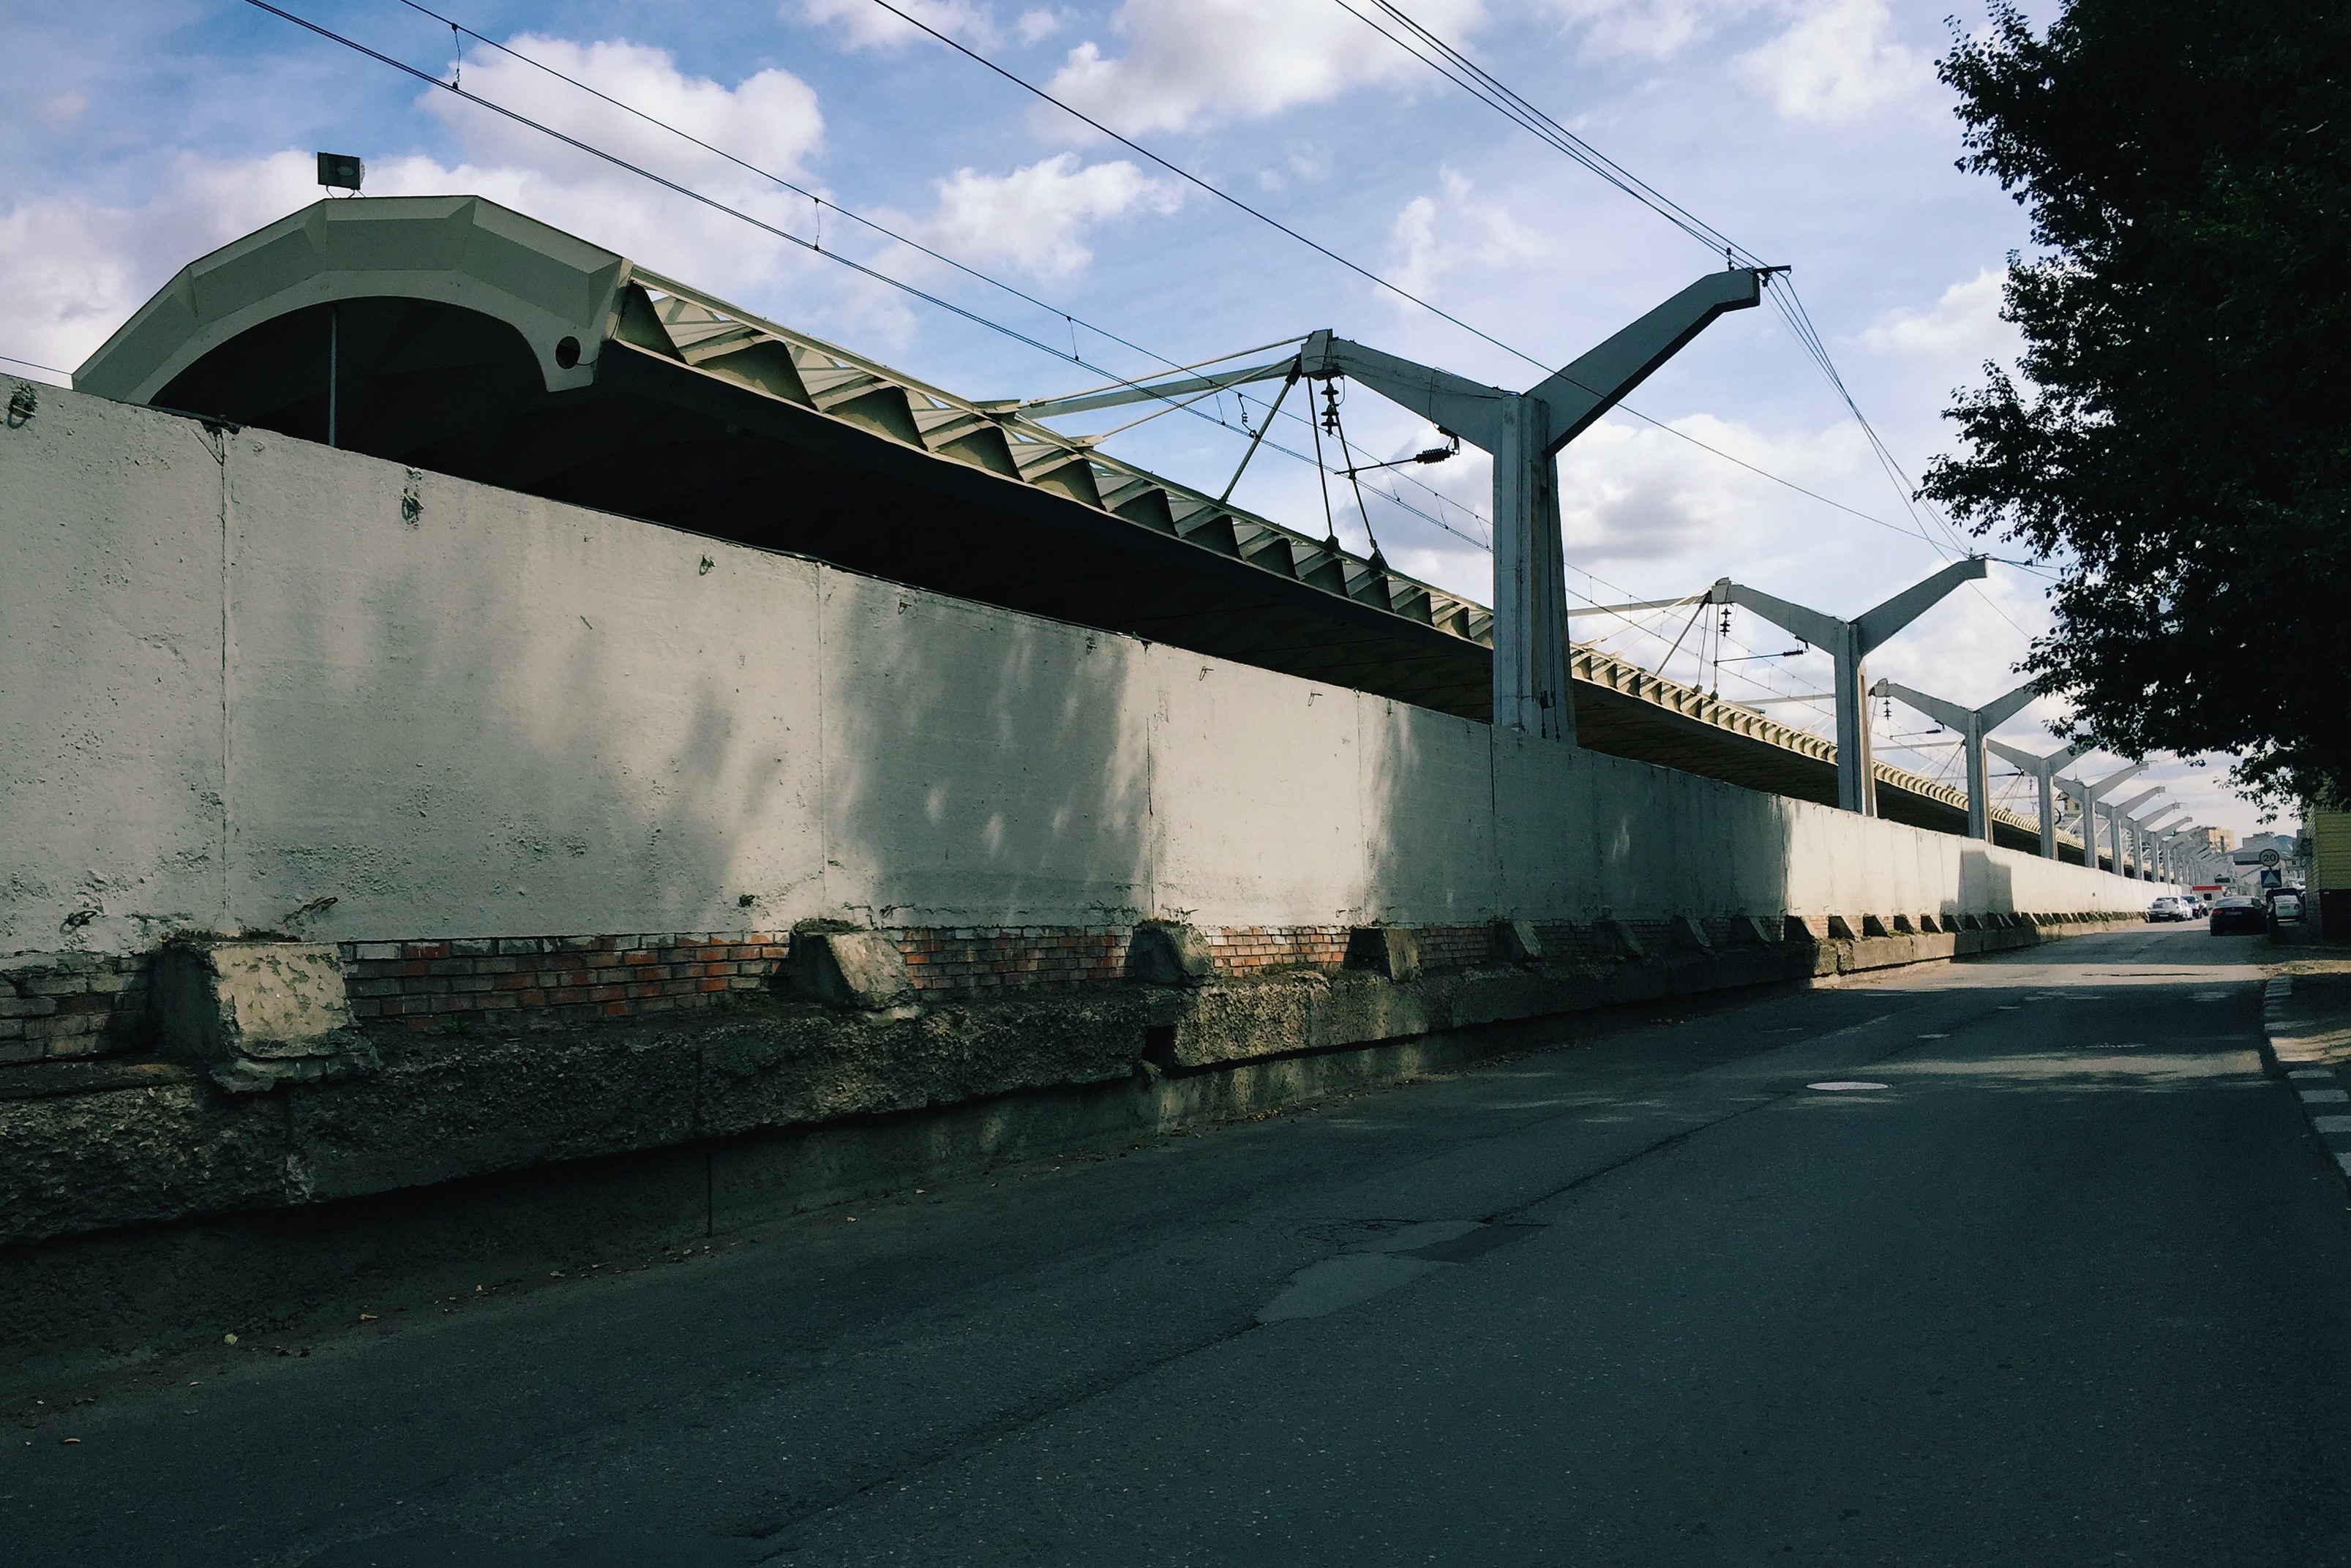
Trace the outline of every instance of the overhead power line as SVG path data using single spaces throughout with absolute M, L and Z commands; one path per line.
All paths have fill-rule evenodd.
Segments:
M 364 56 L 579 150 L 590 155 L 737 219 L 907 294 L 1060 360 L 1097 372 L 1122 385 L 1137 386 L 1141 383 L 1090 361 L 1073 349 L 1067 352 L 1033 336 L 920 288 L 834 250 L 823 249 L 820 244 L 801 237 L 720 200 L 699 193 L 463 88 L 459 82 L 440 80 L 439 77 L 263 0 L 247 0 L 248 4 Z M 798 184 L 606 93 L 531 57 L 493 39 L 442 13 L 409 0 L 402 0 L 411 8 L 452 29 L 454 34 L 469 37 L 506 55 L 567 83 L 647 123 L 655 126 L 767 180 L 840 213 L 875 233 L 933 257 L 960 272 L 1006 292 L 1074 326 L 1081 325 L 1103 339 L 1160 361 L 1163 365 L 1177 369 L 1173 361 L 1090 321 L 1083 321 L 1072 313 L 1040 299 L 1011 285 L 934 249 L 865 215 L 820 196 Z M 1374 494 L 1445 532 L 1481 549 L 1491 550 L 1490 539 L 1479 539 L 1374 484 Z M 1263 444 L 1293 461 L 1314 466 L 1316 459 L 1273 440 Z M 1186 407 L 1183 412 L 1228 430 L 1234 427 L 1220 415 L 1197 407 Z M 1408 477 L 1404 481 L 1424 490 L 1443 506 L 1450 499 Z M 1892 527 L 1866 514 L 1855 511 L 1855 515 L 1883 527 Z M 1283 417 L 1301 423 L 1299 414 L 1283 410 Z M 1776 480 L 1777 476 L 1754 469 L 1757 473 Z M 1485 521 L 1474 508 L 1463 508 Z
M 871 0 L 876 5 L 997 75 L 1198 189 L 1265 225 L 1395 296 L 1546 373 L 1554 373 L 1556 368 L 1415 294 L 1108 126 L 962 42 L 903 10 L 890 0 Z M 1823 505 L 1897 533 L 1913 533 L 1738 457 L 1644 413 L 1625 402 L 1614 405 L 1635 418 L 1759 476 Z M 1915 535 L 1940 554 L 1947 553 L 1920 529 Z M 1750 259 L 1745 265 L 1760 267 L 1763 264 Z
M 1417 60 L 1595 175 L 1646 207 L 1725 260 L 1752 267 L 1764 266 L 1760 256 L 1687 209 L 1575 134 L 1390 0 L 1361 0 L 1380 14 L 1377 17 L 1358 7 L 1357 0 L 1333 0 L 1339 7 Z M 1878 461 L 1887 469 L 1923 542 L 1945 556 L 1951 550 L 1925 533 L 1909 482 L 1853 399 L 1790 278 L 1771 295 L 1774 308 L 1860 427 Z M 1962 554 L 1967 547 L 1945 517 L 1929 513 Z
M 733 217 L 768 234 L 984 328 L 993 330 L 1065 363 L 1074 364 L 1121 385 L 1149 392 L 1141 382 L 1087 360 L 1074 349 L 1067 351 L 979 312 L 956 304 L 835 250 L 830 250 L 727 203 L 697 191 L 470 90 L 453 81 L 443 81 L 432 73 L 263 0 L 246 0 L 247 4 L 363 56 L 529 129 L 625 172 L 636 175 L 710 209 Z M 666 123 L 575 81 L 575 85 L 657 126 L 705 147 L 709 145 Z M 1173 366 L 1173 361 L 1089 324 L 1089 330 Z M 1032 298 L 942 255 L 940 260 L 1026 298 Z M 1190 404 L 1182 404 L 1182 411 L 1228 430 L 1232 427 L 1221 418 Z M 1296 460 L 1311 464 L 1314 460 L 1270 440 L 1264 444 Z M 756 169 L 755 165 L 722 153 L 741 166 L 783 184 L 778 177 Z M 858 220 L 895 240 L 904 238 L 870 220 Z M 540 64 L 507 48 L 504 51 L 536 66 Z M 573 82 L 572 78 L 542 65 L 538 68 Z M 472 37 L 482 37 L 455 24 L 448 24 Z M 1069 322 L 1076 319 L 1066 312 L 1053 311 Z M 445 22 L 438 14 L 424 10 L 423 14 Z M 1161 401 L 1173 403 L 1175 400 L 1162 397 Z M 832 203 L 835 211 L 847 212 Z M 1033 300 L 1045 309 L 1054 308 Z
M 1113 384 L 1144 390 L 1137 382 L 1041 340 L 769 224 L 730 204 L 692 190 L 462 88 L 262 0 L 247 0 L 248 4 L 614 165 L 919 298 L 1046 353 L 1112 379 Z M 1174 369 L 1184 369 L 1169 358 L 1051 304 L 695 136 L 413 0 L 401 0 L 411 9 L 558 79 L 767 180 L 852 219 L 866 228 L 1111 341 Z M 1374 485 L 1374 493 L 1446 532 L 1489 552 L 1491 541 L 1478 539 Z M 1233 427 L 1218 414 L 1164 397 L 1168 412 L 1180 411 L 1228 430 Z M 1316 465 L 1316 459 L 1272 440 L 1262 444 L 1303 465 Z M 1284 413 L 1294 423 L 1303 423 L 1295 413 Z
M 247 0 L 248 4 L 339 45 L 540 133 L 584 153 L 745 223 L 913 297 L 1045 353 L 1061 361 L 1074 364 L 1110 379 L 1114 384 L 1141 388 L 1143 383 L 1090 361 L 1073 349 L 1068 352 L 975 310 L 962 307 L 844 255 L 801 237 L 716 198 L 706 195 L 474 92 L 463 89 L 456 81 L 442 81 L 439 77 L 263 0 Z M 987 274 L 916 242 L 833 201 L 821 198 L 782 178 L 584 83 L 426 7 L 403 0 L 413 10 L 538 69 L 560 79 L 652 125 L 670 132 L 780 186 L 806 195 L 889 239 L 903 243 L 972 277 L 986 282 L 1077 326 L 1081 324 L 1102 338 L 1157 361 L 1171 369 L 1181 369 L 1166 357 L 1090 322 L 1080 322 L 1078 318 Z M 1478 549 L 1491 551 L 1490 539 L 1480 539 L 1445 521 L 1443 517 L 1412 505 L 1398 495 L 1373 485 L 1371 490 L 1384 500 Z M 1892 528 L 1891 524 L 1824 497 L 1661 424 L 1661 428 L 1755 473 L 1880 527 Z M 1221 416 L 1187 402 L 1179 404 L 1174 399 L 1161 398 L 1171 407 L 1228 430 L 1234 427 Z M 1262 444 L 1301 464 L 1320 466 L 1314 458 L 1270 439 Z M 1397 476 L 1437 502 L 1440 507 L 1460 504 L 1407 476 Z M 1463 507 L 1474 518 L 1491 526 L 1474 507 Z M 1654 424 L 1660 423 L 1633 409 L 1626 410 Z M 1283 416 L 1302 423 L 1299 415 L 1283 410 Z M 1767 690 L 1775 689 L 1761 682 L 1753 682 Z M 1620 593 L 1625 591 L 1614 584 L 1606 584 Z M 1538 365 L 1530 356 L 1519 355 Z M 1596 581 L 1605 581 L 1586 571 Z M 1633 630 L 1646 631 L 1635 624 Z
M 828 208 L 864 228 L 1061 319 L 1078 325 L 1112 342 L 1179 370 L 1172 361 L 1102 327 L 1031 295 L 1003 279 L 975 267 L 796 182 L 750 162 L 603 91 L 584 81 L 413 0 L 400 0 L 401 4 L 496 52 L 543 73 L 776 185 L 808 199 L 815 209 Z
M 1560 124 L 1389 0 L 1366 0 L 1410 36 L 1399 37 L 1346 0 L 1334 0 L 1343 10 L 1471 94 L 1728 259 L 1744 258 L 1749 265 L 1760 265 L 1755 254 L 1670 200 Z M 1855 421 L 1912 519 L 1917 536 L 1940 555 L 1967 552 L 1969 544 L 1945 513 L 1928 504 L 1923 513 L 1939 528 L 1949 545 L 1929 537 L 1920 517 L 1922 507 L 1916 484 L 1859 407 L 1814 326 L 1792 277 L 1772 297 L 1773 305 Z M 2031 635 L 1986 594 L 1970 585 L 1977 598 L 2022 635 Z

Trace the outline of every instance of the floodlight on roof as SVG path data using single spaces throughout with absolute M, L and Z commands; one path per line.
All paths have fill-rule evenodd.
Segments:
M 361 189 L 364 173 L 364 163 L 358 156 L 320 152 L 317 155 L 317 183 L 323 187 L 344 189 L 355 193 Z

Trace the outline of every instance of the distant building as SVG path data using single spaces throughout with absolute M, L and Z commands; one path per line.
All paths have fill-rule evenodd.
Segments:
M 2218 854 L 2226 854 L 2236 847 L 2236 837 L 2232 831 L 2224 828 L 2208 826 L 2195 829 L 2191 836 L 2204 851 Z
M 2248 835 L 2241 842 L 2241 852 L 2256 855 L 2265 851 L 2274 850 L 2281 859 L 2291 862 L 2299 859 L 2299 832 L 2266 832 Z

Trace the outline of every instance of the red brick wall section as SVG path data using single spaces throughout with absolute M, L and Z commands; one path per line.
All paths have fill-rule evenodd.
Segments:
M 21 954 L 0 960 L 0 1064 L 105 1055 L 144 1042 L 148 955 Z
M 909 977 L 918 990 L 946 992 L 987 992 L 1012 988 L 1069 989 L 1080 986 L 1116 981 L 1123 977 L 1131 932 L 1128 928 L 1039 926 L 1012 928 L 935 927 L 891 929 L 907 965 Z
M 363 1020 L 399 1020 L 414 1027 L 535 1018 L 572 1021 L 664 1015 L 707 1007 L 730 995 L 768 989 L 788 952 L 789 935 L 749 931 L 350 942 L 340 945 L 353 1015 Z M 37 953 L 0 960 L 0 1064 L 105 1054 L 149 1043 L 145 1003 L 148 957 Z M 1027 988 L 1057 991 L 1118 981 L 1123 977 L 1132 929 L 1124 926 L 891 927 L 918 990 L 981 996 Z M 1350 927 L 1331 925 L 1224 928 L 1205 933 L 1218 974 L 1241 978 L 1290 967 L 1337 969 L 1345 960 Z M 1444 969 L 1480 965 L 1493 958 L 1493 928 L 1480 924 L 1414 927 L 1425 968 Z M 1546 954 L 1555 959 L 1609 958 L 1614 950 L 1588 926 L 1543 920 L 1537 928 Z M 1659 951 L 1671 947 L 1666 923 L 1637 922 L 1638 937 Z M 1708 921 L 1718 942 L 1730 936 L 1729 921 Z M 1828 936 L 1825 918 L 1804 922 L 1820 939 Z
M 1224 928 L 1205 933 L 1218 974 L 1239 977 L 1282 967 L 1309 967 L 1336 969 L 1343 965 L 1351 927 L 1343 925 Z
M 701 933 L 454 939 L 341 944 L 352 1013 L 360 1019 L 400 1019 L 413 1026 L 511 1019 L 523 1013 L 569 1021 L 665 1014 L 702 1007 L 730 992 L 763 990 L 786 951 L 784 936 L 767 933 L 717 934 Z
M 1423 969 L 1461 968 L 1494 962 L 1496 940 L 1492 925 L 1482 923 L 1473 925 L 1421 926 L 1413 928 Z

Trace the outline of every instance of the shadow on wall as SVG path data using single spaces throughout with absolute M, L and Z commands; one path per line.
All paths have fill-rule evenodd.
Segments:
M 1995 860 L 1980 847 L 1967 847 L 1960 850 L 1959 889 L 1957 904 L 1947 904 L 1944 913 L 2013 913 L 2016 909 L 2011 869 Z
M 337 941 L 785 929 L 807 916 L 844 915 L 883 925 L 1129 925 L 1139 915 L 1198 915 L 1204 925 L 1479 922 L 1499 915 L 1553 919 L 1775 913 L 1791 907 L 1791 885 L 1870 889 L 1851 862 L 1855 824 L 1823 809 L 1176 650 L 901 588 L 885 581 L 246 430 L 229 444 L 228 691 L 225 701 L 183 653 L 164 710 L 204 709 L 180 741 L 193 799 L 228 711 L 219 856 L 196 855 L 190 885 L 220 865 L 227 921 Z M 177 593 L 190 650 L 221 622 L 218 554 L 149 552 L 155 593 Z M 1978 845 L 1963 852 L 1960 906 L 2012 909 L 2011 871 Z M 113 783 L 149 800 L 182 786 L 152 763 Z M 219 502 L 172 525 L 218 546 Z M 78 557 L 50 574 L 80 606 Z
M 876 925 L 1128 925 L 1151 912 L 1151 731 L 1159 708 L 1147 644 L 1073 625 L 1014 615 L 829 569 L 820 569 L 827 912 Z
M 1490 726 L 1364 694 L 1356 699 L 1364 883 L 1362 917 L 1400 924 L 1475 924 L 1504 912 L 1503 882 L 1499 854 L 1493 731 Z
M 204 426 L 42 387 L 31 409 L 0 426 L 0 953 L 69 948 L 103 953 L 136 953 L 179 929 L 217 924 L 225 901 L 219 852 L 224 830 L 221 728 L 221 469 Z M 0 399 L 30 385 L 0 377 Z
M 246 925 L 272 929 L 309 905 L 303 934 L 323 939 L 766 928 L 816 905 L 821 860 L 810 822 L 816 790 L 813 568 L 728 549 L 722 580 L 707 541 L 246 432 L 232 465 L 231 909 Z M 322 548 L 313 519 L 323 515 L 342 525 Z

